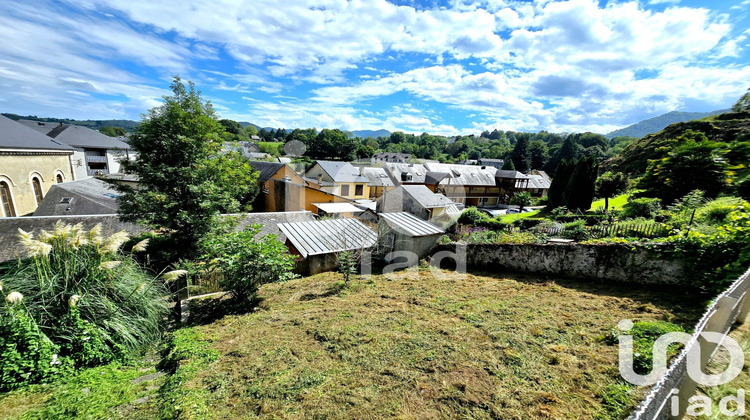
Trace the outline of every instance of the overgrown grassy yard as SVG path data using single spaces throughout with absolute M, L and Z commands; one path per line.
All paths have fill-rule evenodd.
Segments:
M 627 203 L 629 198 L 630 198 L 630 194 L 623 194 L 616 197 L 611 198 L 609 201 L 609 208 L 611 209 L 615 208 L 620 210 Z M 605 199 L 600 199 L 593 202 L 590 208 L 593 211 L 601 208 L 603 209 L 605 205 Z
M 216 418 L 368 418 L 389 417 L 412 418 L 492 418 L 515 419 L 544 418 L 612 418 L 612 405 L 607 412 L 602 395 L 610 400 L 622 398 L 622 387 L 618 387 L 617 347 L 605 344 L 602 339 L 623 317 L 635 320 L 668 320 L 691 328 L 701 307 L 673 290 L 657 291 L 639 287 L 552 280 L 445 272 L 437 279 L 426 269 L 410 275 L 402 271 L 390 281 L 379 275 L 339 292 L 335 285 L 340 275 L 328 273 L 262 287 L 262 306 L 253 313 L 228 317 L 193 329 L 218 352 L 218 358 L 180 386 L 200 393 L 205 408 Z

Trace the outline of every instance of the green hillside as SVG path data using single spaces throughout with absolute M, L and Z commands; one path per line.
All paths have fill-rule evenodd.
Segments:
M 750 112 L 743 112 L 739 113 L 727 113 L 698 120 L 676 123 L 668 126 L 660 132 L 648 135 L 626 146 L 622 152 L 603 163 L 602 167 L 604 171 L 624 172 L 633 175 L 643 174 L 647 168 L 649 160 L 658 159 L 674 146 L 673 141 L 690 130 L 705 134 L 708 140 L 726 143 L 731 143 L 743 135 L 750 135 Z
M 103 127 L 109 126 L 112 127 L 122 127 L 131 133 L 139 124 L 139 122 L 131 120 L 80 120 L 61 118 L 39 117 L 31 115 L 25 116 L 9 113 L 2 113 L 2 115 L 13 120 L 19 120 L 21 119 L 37 121 L 58 123 L 71 124 L 87 127 L 98 131 Z

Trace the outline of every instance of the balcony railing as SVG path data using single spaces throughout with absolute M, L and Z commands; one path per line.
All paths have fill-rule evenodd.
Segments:
M 107 156 L 106 156 L 86 155 L 86 161 L 88 162 L 103 163 L 107 163 Z
M 88 169 L 88 175 L 91 176 L 102 175 L 109 174 L 109 173 L 108 169 Z

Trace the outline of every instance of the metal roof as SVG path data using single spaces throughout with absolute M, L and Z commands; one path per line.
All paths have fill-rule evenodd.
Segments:
M 416 200 L 422 207 L 427 208 L 445 207 L 446 206 L 453 203 L 450 199 L 441 194 L 434 193 L 424 185 L 402 185 L 400 188 Z M 396 195 L 392 191 L 389 195 Z M 398 191 L 397 188 L 394 192 Z
M 485 167 L 473 165 L 443 164 L 428 163 L 424 165 L 430 172 L 446 173 L 450 176 L 440 182 L 443 184 L 452 185 L 461 185 L 496 186 L 495 174 L 498 170 L 494 167 L 490 166 Z
M 427 170 L 422 164 L 402 163 L 385 163 L 383 167 L 389 172 L 396 185 L 406 182 L 418 184 L 424 184 Z M 411 175 L 411 180 L 406 180 L 402 174 L 406 174 Z
M 130 149 L 130 145 L 116 138 L 107 136 L 97 131 L 82 126 L 72 125 L 59 125 L 46 134 L 51 137 L 59 141 L 74 147 L 83 148 L 114 149 L 121 149 L 123 150 Z
M 342 202 L 339 203 L 313 203 L 311 204 L 327 213 L 333 214 L 340 213 L 359 213 L 364 211 L 350 203 Z
M 372 247 L 377 241 L 376 233 L 358 220 L 348 218 L 344 219 L 321 220 L 308 222 L 288 223 L 279 223 L 278 227 L 304 258 L 311 256 Z
M 528 175 L 529 181 L 529 186 L 538 189 L 550 189 L 551 182 L 540 175 Z
M 367 177 L 360 176 L 359 169 L 347 162 L 321 161 L 320 160 L 315 162 L 337 183 L 358 183 L 362 182 L 366 183 L 370 181 Z
M 514 170 L 497 170 L 496 176 L 497 178 L 516 179 L 526 179 L 529 177 L 522 173 Z
M 50 150 L 58 152 L 66 152 L 73 153 L 74 149 L 66 144 L 55 140 L 35 130 L 23 125 L 4 116 L 0 115 L 0 149 L 31 149 Z
M 364 167 L 360 168 L 362 176 L 366 177 L 369 181 L 369 185 L 377 187 L 382 186 L 389 187 L 395 185 L 384 168 L 380 167 Z
M 441 234 L 446 232 L 432 224 L 420 219 L 412 214 L 405 212 L 395 212 L 393 213 L 378 213 L 379 217 L 386 222 L 389 226 L 398 231 L 413 237 L 427 236 Z

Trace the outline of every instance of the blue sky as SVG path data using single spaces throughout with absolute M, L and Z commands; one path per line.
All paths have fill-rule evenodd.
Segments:
M 450 135 L 476 133 L 488 129 L 568 132 L 583 131 L 606 132 L 670 111 L 707 111 L 730 107 L 750 85 L 750 0 L 720 1 L 664 0 L 614 1 L 412 0 L 232 1 L 78 0 L 72 1 L 5 0 L 0 3 L 0 112 L 84 119 L 136 119 L 166 94 L 172 74 L 194 81 L 223 117 L 265 126 L 397 130 Z

